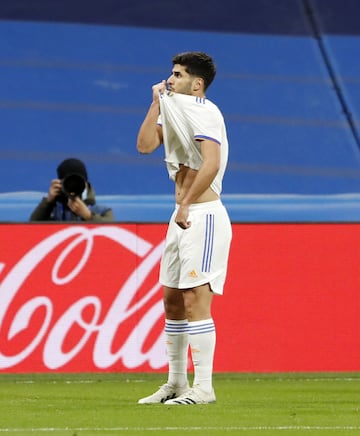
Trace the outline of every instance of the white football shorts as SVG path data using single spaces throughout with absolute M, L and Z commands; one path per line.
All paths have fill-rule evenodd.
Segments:
M 209 283 L 213 294 L 222 295 L 226 277 L 229 253 L 232 236 L 232 230 L 228 213 L 220 200 L 208 202 L 192 204 L 189 209 L 189 219 L 191 226 L 187 229 L 182 229 L 175 222 L 178 204 L 171 217 L 167 232 L 164 252 L 161 261 L 159 282 L 164 286 L 180 289 L 188 289 Z

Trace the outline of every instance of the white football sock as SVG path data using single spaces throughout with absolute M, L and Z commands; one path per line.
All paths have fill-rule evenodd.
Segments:
M 188 339 L 188 320 L 170 320 L 166 319 L 165 324 L 165 330 L 166 342 L 169 364 L 168 383 L 175 386 L 183 386 L 188 383 L 187 375 L 188 357 L 188 348 L 189 344 Z
M 194 385 L 197 385 L 206 392 L 212 392 L 212 381 L 213 363 L 216 340 L 216 333 L 213 318 L 201 321 L 189 322 L 189 339 L 194 369 Z

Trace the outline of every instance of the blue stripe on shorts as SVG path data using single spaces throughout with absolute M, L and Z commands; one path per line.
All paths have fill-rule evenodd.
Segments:
M 206 220 L 205 237 L 203 254 L 202 265 L 202 272 L 210 272 L 211 268 L 212 255 L 213 251 L 214 231 L 214 214 L 206 214 Z

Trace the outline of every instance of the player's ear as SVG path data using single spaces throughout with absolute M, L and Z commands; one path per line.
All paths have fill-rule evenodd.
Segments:
M 198 91 L 203 88 L 203 86 L 204 82 L 202 78 L 195 78 L 193 85 L 194 91 Z

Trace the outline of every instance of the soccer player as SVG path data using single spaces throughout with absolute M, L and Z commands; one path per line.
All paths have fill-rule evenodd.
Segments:
M 153 394 L 139 400 L 140 404 L 162 403 L 173 405 L 205 404 L 215 402 L 216 398 L 212 383 L 213 363 L 216 339 L 215 326 L 211 311 L 213 296 L 223 294 L 232 232 L 228 214 L 220 199 L 223 178 L 228 158 L 228 141 L 223 117 L 217 106 L 205 97 L 205 92 L 215 77 L 216 68 L 212 58 L 204 52 L 186 52 L 174 56 L 172 60 L 173 66 L 171 76 L 152 87 L 152 102 L 138 133 L 137 148 L 140 153 L 151 153 L 163 143 L 165 152 L 165 159 L 170 178 L 175 182 L 175 208 L 169 223 L 164 251 L 161 262 L 159 280 L 164 290 L 165 325 L 166 343 L 169 362 L 168 381 Z M 194 368 L 193 387 L 189 387 L 187 372 L 189 344 Z

